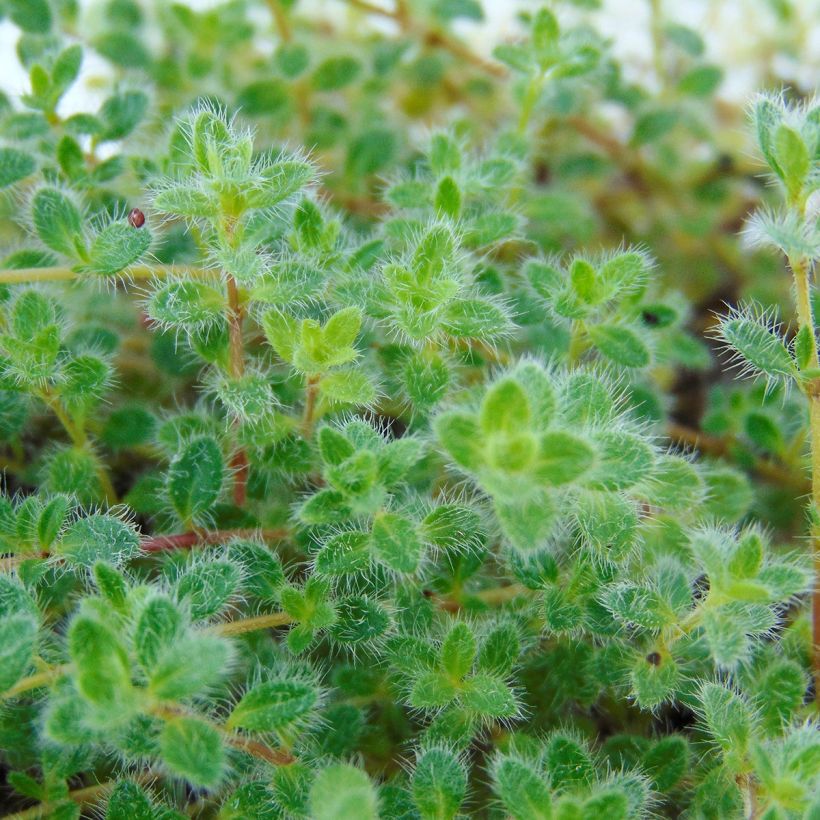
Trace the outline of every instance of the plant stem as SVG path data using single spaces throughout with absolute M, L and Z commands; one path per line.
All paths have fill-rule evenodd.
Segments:
M 227 281 L 229 338 L 229 370 L 232 378 L 239 379 L 244 375 L 245 368 L 244 355 L 243 330 L 244 310 L 235 278 L 228 274 Z M 231 465 L 234 471 L 234 501 L 239 508 L 245 505 L 247 497 L 247 485 L 249 468 L 247 452 L 239 445 L 231 461 Z M 234 425 L 235 432 L 239 432 L 240 421 L 236 419 Z
M 820 379 L 814 378 L 804 387 L 809 403 L 810 442 L 811 452 L 811 499 L 810 514 L 812 547 L 815 581 L 812 599 L 812 665 L 815 684 L 815 701 L 820 706 L 820 582 L 820 508 Z M 810 264 L 806 256 L 795 258 L 789 257 L 789 265 L 792 270 L 795 286 L 797 315 L 800 329 L 807 327 L 812 348 L 808 368 L 815 370 L 820 366 L 818 359 L 817 342 L 811 305 Z
M 66 266 L 55 266 L 53 267 L 10 269 L 0 269 L 0 284 L 19 284 L 45 282 L 85 280 L 92 281 L 95 277 L 77 272 Z M 163 265 L 153 266 L 137 265 L 126 269 L 120 276 L 126 279 L 146 279 L 159 278 L 170 275 L 202 276 L 208 274 L 207 270 L 185 266 Z M 112 280 L 118 277 L 106 277 L 106 281 Z
M 89 804 L 104 796 L 116 786 L 116 779 L 70 791 L 65 797 L 81 806 Z M 47 816 L 55 807 L 53 803 L 44 802 L 19 812 L 3 816 L 2 820 L 35 820 Z M 136 775 L 136 780 L 140 782 L 147 782 L 155 776 L 151 771 Z
M 223 636 L 230 636 L 292 624 L 296 620 L 291 616 L 283 611 L 217 624 L 209 628 L 210 632 Z
M 219 733 L 228 744 L 247 753 L 252 756 L 277 766 L 292 764 L 296 759 L 286 750 L 272 748 L 260 742 L 234 733 L 223 726 L 209 720 L 204 716 L 185 707 L 180 704 L 167 703 L 154 705 L 150 710 L 152 714 L 165 720 L 170 720 L 182 716 L 194 717 L 208 724 Z
M 268 7 L 275 22 L 280 35 L 282 39 L 286 43 L 292 41 L 292 31 L 289 20 L 286 13 L 281 4 L 280 0 L 266 0 Z
M 5 692 L 0 693 L 0 701 L 14 698 L 33 690 L 47 686 L 58 677 L 68 671 L 69 665 L 59 665 L 35 674 L 21 679 L 12 687 Z
M 525 134 L 531 118 L 533 109 L 539 98 L 543 86 L 544 74 L 540 72 L 531 78 L 527 86 L 524 97 L 518 123 L 518 134 L 522 136 Z
M 69 436 L 74 446 L 80 449 L 87 450 L 91 455 L 96 465 L 96 473 L 103 493 L 109 505 L 116 505 L 119 500 L 107 470 L 91 446 L 83 426 L 71 419 L 59 397 L 47 386 L 40 392 L 40 396 L 44 403 L 50 408 Z
M 155 536 L 142 542 L 141 547 L 143 552 L 154 553 L 194 547 L 200 544 L 207 545 L 220 544 L 234 537 L 245 538 L 251 538 L 258 537 L 266 541 L 286 540 L 292 533 L 286 528 L 268 530 L 246 529 L 203 531 L 193 531 L 179 534 Z
M 533 591 L 521 584 L 513 584 L 486 588 L 473 593 L 468 593 L 466 597 L 476 599 L 488 605 L 500 605 L 516 598 L 530 594 Z M 445 598 L 437 598 L 436 602 L 440 609 L 449 612 L 458 612 L 464 607 L 463 595 L 459 594 Z
M 301 427 L 304 438 L 309 440 L 312 436 L 318 391 L 319 377 L 315 376 L 308 377 L 306 390 L 305 403 Z
M 674 443 L 695 449 L 707 455 L 723 458 L 730 457 L 736 442 L 732 437 L 723 438 L 709 435 L 676 423 L 670 423 L 667 427 L 667 436 Z M 798 474 L 782 464 L 767 458 L 755 458 L 750 470 L 757 476 L 776 485 L 784 485 L 792 487 L 801 494 L 811 493 L 811 482 L 807 481 L 803 473 Z
M 498 79 L 505 79 L 508 75 L 506 68 L 499 63 L 489 60 L 474 52 L 462 42 L 446 32 L 439 29 L 414 23 L 410 17 L 407 0 L 398 0 L 393 9 L 384 8 L 367 0 L 347 0 L 349 5 L 366 13 L 390 19 L 396 22 L 405 34 L 416 34 L 423 43 L 429 46 L 442 48 L 448 51 L 456 58 L 473 66 Z
M 664 44 L 662 0 L 649 0 L 650 4 L 650 28 L 651 32 L 653 65 L 656 78 L 662 94 L 667 85 L 666 71 L 664 61 Z

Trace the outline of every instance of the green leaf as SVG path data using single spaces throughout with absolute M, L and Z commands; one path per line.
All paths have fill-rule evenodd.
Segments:
M 650 354 L 640 337 L 635 331 L 622 325 L 596 325 L 588 328 L 588 335 L 593 344 L 603 355 L 617 364 L 630 368 L 644 368 L 650 363 Z
M 503 719 L 509 719 L 515 717 L 519 711 L 515 696 L 502 678 L 484 673 L 480 673 L 469 679 L 462 696 L 462 703 L 465 708 L 484 718 Z
M 351 646 L 368 642 L 380 638 L 386 631 L 390 625 L 390 617 L 386 609 L 373 600 L 363 596 L 352 596 L 339 601 L 336 608 L 336 618 L 330 629 L 331 636 L 334 640 Z
M 354 81 L 361 71 L 361 64 L 354 58 L 346 56 L 328 58 L 321 63 L 312 74 L 312 86 L 319 91 L 334 91 L 342 88 Z
M 198 438 L 189 442 L 172 461 L 168 471 L 167 487 L 169 499 L 179 517 L 186 523 L 200 519 L 207 515 L 221 493 L 224 479 L 224 465 L 221 451 L 217 443 L 211 438 Z
M 340 370 L 324 376 L 319 383 L 319 391 L 322 396 L 333 404 L 343 404 L 370 405 L 376 398 L 376 388 L 366 373 L 355 370 Z
M 7 0 L 10 16 L 13 22 L 26 32 L 37 34 L 48 34 L 52 25 L 52 13 L 47 0 Z
M 329 538 L 315 558 L 315 569 L 317 573 L 334 576 L 338 576 L 367 571 L 370 565 L 370 553 L 369 546 L 371 538 L 368 533 L 356 531 L 345 531 Z
M 445 706 L 454 700 L 458 692 L 457 688 L 447 675 L 440 672 L 429 671 L 421 674 L 414 682 L 408 700 L 409 704 L 415 708 L 437 708 Z
M 264 682 L 256 685 L 245 694 L 231 712 L 227 724 L 228 728 L 240 728 L 262 732 L 278 732 L 286 729 L 301 720 L 313 710 L 318 702 L 318 693 L 316 687 L 311 684 L 297 680 L 279 680 Z
M 71 86 L 79 75 L 83 57 L 83 50 L 81 45 L 73 44 L 62 50 L 55 60 L 51 70 L 52 81 L 56 90 L 61 94 Z
M 510 625 L 501 625 L 495 627 L 483 641 L 477 664 L 481 670 L 500 675 L 506 675 L 510 673 L 518 658 L 521 649 L 517 631 Z
M 361 327 L 362 319 L 362 311 L 356 307 L 348 307 L 333 314 L 323 328 L 324 340 L 327 345 L 334 347 L 343 348 L 352 346 L 355 341 Z
M 470 507 L 456 504 L 443 504 L 434 508 L 422 521 L 420 531 L 424 539 L 435 547 L 447 551 L 471 551 L 479 548 L 486 536 L 480 515 Z
M 92 242 L 85 268 L 93 273 L 104 276 L 117 274 L 136 262 L 148 251 L 152 240 L 150 232 L 145 228 L 136 229 L 125 223 L 116 222 L 109 225 L 98 234 Z
M 812 166 L 812 158 L 808 148 L 801 135 L 785 124 L 781 124 L 774 130 L 773 141 L 773 146 L 781 178 L 791 194 L 799 194 L 805 183 Z
M 184 629 L 182 615 L 178 608 L 168 597 L 162 595 L 147 600 L 138 617 L 134 634 L 134 648 L 137 660 L 146 672 L 152 669 L 161 655 L 173 644 Z
M 274 309 L 264 314 L 261 321 L 265 335 L 273 348 L 283 361 L 293 363 L 295 350 L 300 336 L 298 323 L 296 319 L 289 315 Z
M 222 610 L 238 589 L 241 579 L 241 572 L 237 565 L 227 560 L 213 560 L 206 562 L 194 564 L 179 578 L 176 587 L 178 599 L 185 602 L 189 605 L 192 621 L 200 620 L 216 614 Z
M 511 378 L 506 378 L 497 382 L 489 389 L 481 403 L 480 416 L 481 427 L 484 432 L 489 433 L 501 432 L 518 433 L 528 428 L 531 416 L 531 410 L 527 396 L 519 383 Z
M 502 757 L 497 759 L 493 767 L 494 789 L 503 803 L 505 810 L 509 812 L 514 820 L 551 820 L 553 815 L 551 794 L 543 778 L 531 763 L 511 757 Z
M 230 647 L 225 640 L 215 636 L 191 634 L 175 641 L 160 654 L 150 671 L 148 682 L 149 691 L 156 697 L 162 700 L 177 701 L 197 695 L 204 695 L 223 678 L 227 672 L 231 656 Z
M 267 117 L 279 114 L 290 107 L 290 96 L 287 85 L 282 81 L 276 78 L 270 78 L 256 81 L 244 86 L 239 92 L 236 99 L 236 107 L 241 110 L 244 115 L 251 117 Z
M 82 696 L 95 707 L 96 719 L 101 726 L 108 724 L 114 725 L 121 724 L 129 719 L 135 706 L 130 667 L 127 650 L 113 630 L 91 615 L 81 614 L 72 621 L 68 634 L 68 648 L 74 668 L 77 688 Z
M 269 208 L 274 206 L 306 187 L 315 177 L 316 171 L 313 165 L 308 162 L 297 160 L 280 160 L 262 170 L 261 175 L 262 182 L 259 188 L 250 192 L 248 201 L 251 207 L 264 208 Z
M 808 325 L 802 325 L 795 336 L 793 342 L 794 355 L 799 369 L 804 370 L 810 367 L 815 352 L 815 345 L 811 329 Z
M 591 467 L 595 455 L 591 445 L 569 433 L 556 431 L 546 433 L 540 437 L 536 473 L 539 481 L 549 485 L 556 486 L 575 481 Z
M 117 611 L 123 613 L 128 610 L 128 585 L 123 575 L 113 567 L 102 561 L 97 561 L 93 567 L 94 580 L 101 594 L 111 605 Z
M 745 361 L 755 370 L 776 380 L 795 375 L 795 364 L 782 340 L 767 323 L 765 319 L 744 313 L 731 316 L 721 322 L 721 334 L 726 343 L 735 349 Z
M 677 785 L 689 770 L 690 760 L 689 744 L 685 738 L 679 735 L 670 735 L 657 741 L 647 753 L 642 758 L 642 768 L 651 779 L 653 788 L 662 793 L 667 792 Z
M 449 176 L 445 176 L 439 181 L 435 197 L 435 206 L 438 212 L 443 215 L 452 219 L 458 219 L 461 211 L 462 201 L 461 192 L 457 184 L 453 178 Z
M 706 727 L 716 742 L 724 751 L 742 755 L 747 748 L 753 729 L 753 718 L 748 704 L 737 694 L 723 685 L 715 683 L 706 683 L 699 694 L 703 717 Z
M 189 717 L 175 717 L 166 722 L 159 737 L 159 748 L 164 763 L 172 773 L 185 779 L 197 787 L 212 788 L 218 785 L 224 774 L 225 756 L 221 738 L 217 730 L 203 721 Z
M 466 795 L 467 787 L 467 776 L 464 766 L 454 753 L 445 748 L 432 748 L 423 751 L 418 755 L 411 779 L 411 788 L 414 802 L 422 817 L 434 820 L 450 820 L 456 816 Z
M 445 638 L 440 651 L 441 662 L 443 668 L 454 682 L 461 681 L 470 671 L 477 654 L 477 646 L 475 637 L 467 624 L 462 622 L 453 626 Z
M 632 137 L 632 145 L 641 146 L 656 141 L 667 134 L 677 123 L 679 119 L 679 112 L 673 109 L 658 109 L 645 112 L 636 119 Z
M 191 186 L 176 183 L 174 186 L 160 191 L 154 196 L 153 205 L 157 211 L 192 218 L 205 218 L 213 216 L 217 212 L 219 205 L 218 200 L 202 190 Z
M 18 149 L 9 147 L 0 147 L 0 189 L 8 187 L 33 174 L 36 169 L 36 162 L 33 156 Z
M 562 790 L 576 788 L 590 784 L 594 776 L 594 765 L 586 745 L 576 737 L 559 731 L 552 735 L 547 744 L 545 760 L 550 776 L 550 781 L 553 788 Z
M 487 299 L 457 299 L 450 303 L 444 312 L 442 323 L 442 328 L 452 336 L 459 338 L 491 339 L 505 334 L 511 329 L 511 323 L 508 315 L 497 305 Z
M 459 412 L 453 411 L 439 415 L 435 420 L 433 426 L 440 443 L 456 464 L 468 470 L 474 471 L 480 468 L 485 460 L 481 445 L 481 436 L 479 426 L 476 419 L 472 416 Z
M 0 692 L 6 692 L 23 677 L 30 665 L 32 657 L 36 647 L 39 623 L 37 618 L 26 612 L 17 612 L 3 617 L 0 621 Z
M 375 517 L 372 530 L 370 545 L 375 558 L 391 570 L 401 573 L 412 573 L 416 571 L 423 553 L 423 547 L 414 522 L 408 518 L 397 513 L 383 512 Z
M 379 820 L 377 792 L 365 772 L 350 764 L 336 763 L 320 770 L 311 787 L 309 796 L 310 816 L 314 820 Z
M 678 84 L 678 89 L 681 93 L 699 97 L 707 97 L 714 93 L 720 85 L 723 79 L 723 72 L 720 67 L 713 65 L 703 65 L 694 68 L 683 75 Z
M 102 514 L 94 514 L 80 519 L 69 526 L 63 535 L 58 545 L 57 553 L 63 556 L 69 563 L 90 568 L 98 561 L 104 561 L 117 565 L 127 561 L 139 552 L 139 539 L 133 527 L 113 516 Z
M 141 91 L 128 91 L 108 98 L 103 104 L 98 115 L 105 125 L 103 132 L 98 138 L 102 142 L 123 139 L 132 132 L 145 116 L 148 106 L 149 98 Z
M 506 501 L 494 500 L 494 507 L 502 533 L 517 550 L 532 551 L 543 547 L 554 526 L 556 515 L 553 501 L 549 495 L 538 495 L 532 498 L 515 501 Z
M 60 190 L 45 187 L 38 190 L 33 197 L 31 208 L 32 220 L 35 229 L 41 241 L 52 250 L 70 257 L 76 257 L 80 252 L 84 252 L 85 242 L 83 232 L 83 218 L 80 210 L 69 197 Z
M 156 820 L 157 816 L 147 794 L 137 783 L 125 779 L 117 782 L 108 799 L 105 815 L 105 820 Z

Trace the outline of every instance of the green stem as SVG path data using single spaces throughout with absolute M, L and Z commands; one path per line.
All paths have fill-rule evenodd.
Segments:
M 83 425 L 71 418 L 59 397 L 49 388 L 45 388 L 40 393 L 40 397 L 51 410 L 59 421 L 69 436 L 74 446 L 87 451 L 91 454 L 96 466 L 96 473 L 103 493 L 108 503 L 112 506 L 118 503 L 118 498 L 110 477 L 105 467 L 91 446 Z
M 815 378 L 806 383 L 805 390 L 809 403 L 809 420 L 811 463 L 811 482 L 812 486 L 810 512 L 812 546 L 815 580 L 814 590 L 812 598 L 812 664 L 815 683 L 816 701 L 820 706 L 820 582 L 820 508 L 820 379 Z M 793 275 L 795 287 L 797 316 L 800 329 L 807 328 L 811 343 L 810 369 L 817 370 L 819 366 L 816 335 L 811 304 L 811 267 L 807 257 L 799 257 L 795 259 L 790 257 L 789 262 Z
M 572 324 L 568 354 L 568 364 L 571 369 L 578 363 L 586 348 L 585 331 L 584 325 L 578 321 L 574 321 Z
M 95 802 L 100 798 L 104 796 L 116 786 L 117 781 L 113 780 L 77 789 L 67 793 L 66 798 L 81 806 Z M 48 816 L 55 807 L 53 803 L 44 802 L 25 810 L 4 816 L 1 820 L 36 820 Z M 150 777 L 146 774 L 137 776 L 138 780 L 146 781 L 152 779 L 153 773 Z
M 292 31 L 287 14 L 280 1 L 281 0 L 266 0 L 268 7 L 275 22 L 280 35 L 283 41 L 287 43 L 292 41 Z
M 45 687 L 49 685 L 57 678 L 68 671 L 70 667 L 67 665 L 59 665 L 21 679 L 12 687 L 5 692 L 0 693 L 0 700 L 6 700 L 15 698 L 36 689 Z
M 318 376 L 312 376 L 308 378 L 306 390 L 305 403 L 301 427 L 304 438 L 309 440 L 312 436 L 315 419 L 316 404 L 318 393 L 318 386 L 320 379 Z
M 288 625 L 294 623 L 295 619 L 286 612 L 276 612 L 268 614 L 216 624 L 210 627 L 208 631 L 221 636 L 232 636 L 265 629 Z
M 544 81 L 546 75 L 539 73 L 531 78 L 527 86 L 523 101 L 518 123 L 518 133 L 521 137 L 525 134 L 531 118 L 533 110 L 540 96 Z

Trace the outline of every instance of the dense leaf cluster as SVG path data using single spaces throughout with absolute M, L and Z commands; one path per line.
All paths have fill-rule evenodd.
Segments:
M 0 801 L 16 817 L 170 820 L 185 817 L 445 820 L 462 816 L 578 820 L 652 817 L 806 819 L 820 812 L 820 738 L 817 733 L 818 646 L 808 618 L 820 537 L 820 380 L 811 279 L 820 249 L 815 195 L 820 184 L 820 105 L 806 97 L 763 94 L 751 106 L 755 142 L 777 185 L 768 193 L 719 131 L 721 69 L 706 60 L 701 36 L 653 9 L 654 75 L 645 86 L 630 81 L 585 11 L 560 5 L 520 13 L 517 36 L 483 57 L 456 33 L 484 16 L 478 0 L 348 1 L 327 21 L 294 0 L 226 0 L 197 13 L 183 4 L 108 0 L 95 5 L 92 25 L 72 0 L 0 0 L 0 11 L 20 30 L 16 53 L 29 84 L 19 101 L 0 97 L 0 456 L 6 474 L 0 505 L 0 745 L 5 778 Z M 67 115 L 66 101 L 92 49 L 110 67 L 110 88 L 99 106 Z M 722 375 L 716 339 L 757 382 L 733 384 Z M 771 248 L 783 254 L 794 277 L 796 330 L 789 330 L 789 279 Z M 797 14 L 786 0 L 775 6 L 785 32 Z M 715 325 L 708 311 L 717 296 L 733 303 Z M 604 118 L 614 107 L 628 126 L 619 133 Z M 757 209 L 742 238 L 734 234 L 751 204 Z M 809 493 L 806 450 L 813 453 L 814 494 Z

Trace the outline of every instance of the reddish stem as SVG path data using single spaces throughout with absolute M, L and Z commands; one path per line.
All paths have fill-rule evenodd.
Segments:
M 265 541 L 282 540 L 287 539 L 290 535 L 290 531 L 284 528 L 269 530 L 243 529 L 190 532 L 172 535 L 155 536 L 142 542 L 141 547 L 142 551 L 152 553 L 191 548 L 200 544 L 207 545 L 218 544 L 234 537 L 247 538 L 261 537 Z
M 243 376 L 245 370 L 243 336 L 243 325 L 244 313 L 236 280 L 230 274 L 227 278 L 227 290 L 229 306 L 228 314 L 229 330 L 229 368 L 232 378 L 239 379 Z M 240 507 L 244 506 L 247 498 L 248 462 L 247 455 L 244 449 L 239 446 L 230 463 L 234 470 L 234 481 L 233 492 L 235 504 Z M 234 427 L 239 433 L 239 422 L 237 418 Z

